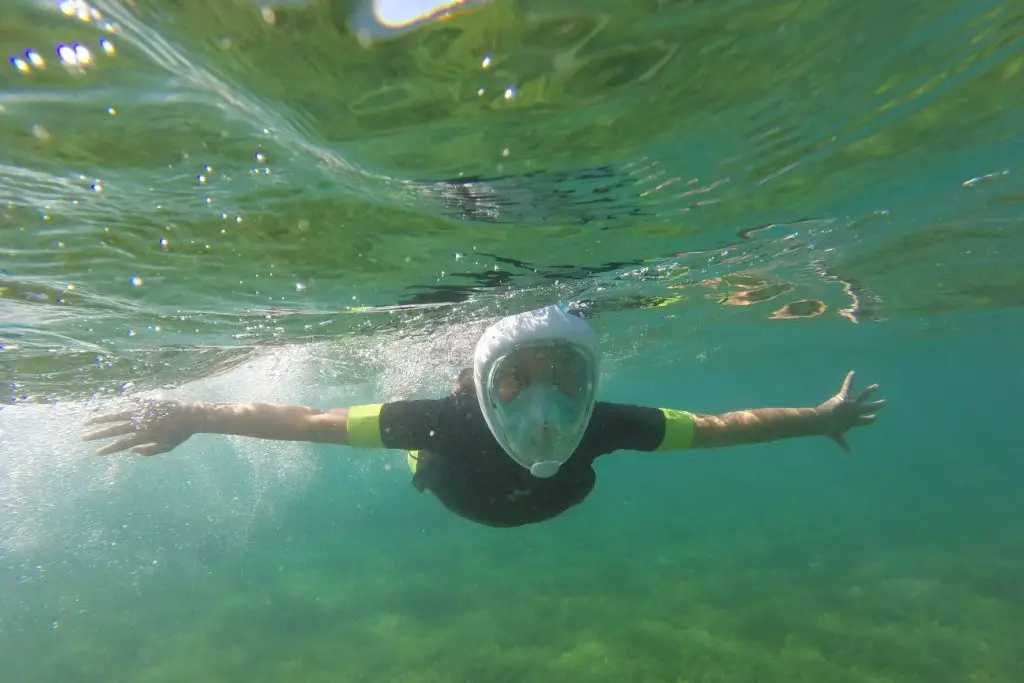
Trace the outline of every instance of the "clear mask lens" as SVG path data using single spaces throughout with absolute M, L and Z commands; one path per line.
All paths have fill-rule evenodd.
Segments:
M 578 446 L 587 428 L 595 400 L 595 370 L 591 358 L 584 350 L 569 346 L 520 349 L 497 361 L 493 366 L 484 388 L 483 410 L 488 411 L 495 437 L 510 456 L 538 477 L 552 476 Z

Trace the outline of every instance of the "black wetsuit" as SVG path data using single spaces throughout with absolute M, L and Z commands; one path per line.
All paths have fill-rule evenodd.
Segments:
M 597 456 L 617 450 L 648 451 L 688 447 L 692 434 L 692 420 L 688 413 L 613 403 L 597 403 L 587 431 L 577 449 L 552 478 L 537 478 L 509 457 L 494 438 L 484 419 L 475 394 L 461 393 L 439 399 L 402 401 L 375 406 L 363 406 L 357 414 L 360 430 L 353 423 L 354 409 L 350 409 L 350 437 L 354 446 L 373 446 L 412 451 L 415 485 L 430 492 L 446 507 L 460 516 L 486 525 L 504 527 L 524 525 L 548 520 L 583 501 L 595 485 L 596 476 L 592 466 Z M 370 443 L 377 434 L 380 441 Z M 674 429 L 665 429 L 670 422 Z

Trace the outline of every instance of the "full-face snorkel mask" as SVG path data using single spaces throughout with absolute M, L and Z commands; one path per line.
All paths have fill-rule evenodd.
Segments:
M 510 457 L 538 478 L 552 477 L 576 449 L 585 434 L 595 404 L 599 373 L 598 337 L 588 323 L 562 306 L 555 305 L 504 318 L 487 329 L 477 344 L 474 362 L 474 376 L 478 400 L 484 417 L 494 437 Z

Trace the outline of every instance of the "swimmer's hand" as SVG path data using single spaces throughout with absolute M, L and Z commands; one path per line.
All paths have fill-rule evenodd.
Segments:
M 107 455 L 122 451 L 129 451 L 136 454 L 150 456 L 170 451 L 195 434 L 197 421 L 194 406 L 176 401 L 147 401 L 141 402 L 133 409 L 101 416 L 86 421 L 86 426 L 106 425 L 83 435 L 82 440 L 89 441 L 118 437 L 123 437 L 98 449 L 96 455 Z
M 850 428 L 872 424 L 877 416 L 877 412 L 885 406 L 886 400 L 870 401 L 866 400 L 879 388 L 877 384 L 870 385 L 854 398 L 851 393 L 855 373 L 851 370 L 846 376 L 838 393 L 815 408 L 820 420 L 820 433 L 832 439 L 847 452 L 851 450 L 844 436 Z

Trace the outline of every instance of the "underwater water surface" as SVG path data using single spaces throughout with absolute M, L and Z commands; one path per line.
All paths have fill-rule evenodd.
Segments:
M 1024 679 L 1024 469 L 1017 437 L 1024 297 L 1022 7 L 1012 2 L 773 0 L 516 1 L 462 2 L 431 16 L 431 2 L 312 0 L 10 0 L 0 10 L 0 41 L 10 58 L 0 76 L 0 654 L 4 682 L 261 682 L 1018 683 Z M 850 434 L 850 456 L 824 438 L 692 453 L 616 453 L 597 462 L 598 486 L 585 502 L 549 523 L 513 529 L 483 528 L 454 516 L 412 486 L 403 454 L 203 435 L 160 457 L 98 457 L 79 439 L 84 419 L 145 396 L 337 406 L 445 394 L 485 326 L 498 317 L 562 300 L 583 305 L 603 345 L 602 399 L 707 412 L 776 405 L 813 406 L 833 394 L 849 369 L 890 402 L 875 425 Z

